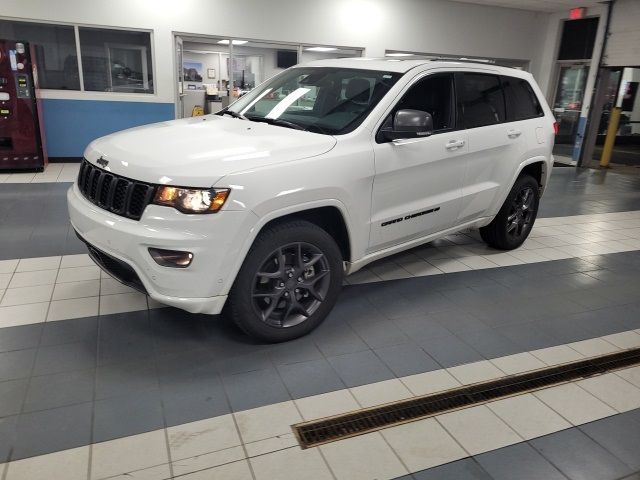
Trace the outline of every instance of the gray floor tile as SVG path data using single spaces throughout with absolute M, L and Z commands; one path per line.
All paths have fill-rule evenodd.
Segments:
M 494 358 L 509 355 L 523 351 L 523 348 L 494 329 L 483 330 L 457 333 L 457 336 L 486 358 Z
M 468 363 L 484 359 L 482 355 L 456 336 L 450 336 L 433 339 L 429 339 L 417 342 L 425 351 L 428 355 L 435 359 L 442 367 L 446 368 L 466 363 Z
M 392 325 L 395 324 L 395 328 L 400 329 L 408 337 L 415 341 L 419 340 L 449 336 L 451 332 L 441 323 L 434 318 L 435 313 L 415 316 L 405 317 L 394 319 Z M 391 325 L 389 328 L 393 328 Z
M 245 410 L 283 401 L 290 400 L 291 398 L 275 368 L 260 370 L 229 375 L 224 375 L 222 379 L 232 410 L 235 411 Z
M 0 353 L 0 381 L 24 378 L 30 376 L 36 355 L 36 349 L 25 349 L 22 350 Z
M 336 372 L 326 359 L 320 359 L 297 363 L 278 366 L 278 370 L 288 390 L 293 398 L 300 398 L 308 396 L 315 395 L 346 388 L 344 383 Z
M 325 357 L 333 356 L 362 351 L 369 350 L 368 346 L 353 330 L 350 326 L 346 325 L 329 329 L 325 328 L 321 327 L 309 335 L 314 339 L 318 347 Z
M 14 451 L 12 456 L 14 460 L 90 444 L 91 434 L 92 403 L 85 403 L 48 410 L 23 414 L 19 417 Z
M 43 324 L 35 324 L 31 325 L 28 325 L 4 328 L 2 330 L 2 335 L 0 335 L 0 353 L 10 351 L 34 348 L 38 346 L 40 340 Z
M 414 473 L 413 476 L 416 480 L 493 480 L 491 476 L 472 458 L 466 458 L 437 467 Z
M 226 414 L 231 412 L 228 400 L 221 383 L 216 383 L 206 379 L 192 379 L 197 385 L 180 384 L 172 386 L 170 390 L 162 389 L 162 404 L 165 421 L 167 426 L 173 426 L 213 417 Z
M 616 479 L 632 473 L 631 469 L 621 461 L 578 429 L 574 428 L 556 433 L 530 441 L 529 443 L 570 479 L 602 479 L 607 478 Z
M 24 408 L 25 412 L 49 409 L 69 405 L 87 402 L 92 400 L 94 392 L 95 370 L 83 370 L 43 376 L 32 377 L 26 398 Z
M 10 416 L 6 417 L 0 418 L 0 463 L 4 463 L 8 462 L 12 451 L 14 447 L 15 438 L 18 416 Z
M 163 414 L 159 395 L 155 392 L 148 392 L 132 397 L 119 397 L 102 400 L 95 402 L 94 409 L 93 435 L 92 442 L 100 442 L 159 429 L 164 427 Z
M 600 420 L 581 426 L 580 429 L 590 437 L 629 466 L 631 469 L 640 471 L 640 421 L 633 417 L 639 413 L 632 414 L 625 413 Z
M 114 363 L 143 360 L 151 356 L 154 351 L 154 342 L 153 333 L 147 311 L 130 313 L 101 316 L 99 320 L 100 332 L 98 342 L 98 364 L 103 365 L 109 363 Z
M 28 379 L 21 379 L 19 380 L 13 380 L 2 382 L 0 382 L 0 417 L 10 416 L 20 413 L 22 405 L 27 389 L 28 383 Z
M 85 318 L 51 322 L 46 322 L 43 327 L 41 346 L 58 345 L 62 344 L 82 342 L 87 343 L 96 343 L 98 321 L 97 317 L 85 317 Z
M 523 324 L 496 327 L 497 331 L 521 347 L 523 351 L 529 351 L 548 347 L 560 344 L 559 340 L 540 330 L 535 322 L 531 322 Z
M 526 443 L 521 443 L 476 456 L 475 459 L 495 480 L 512 480 L 516 475 L 518 480 L 566 480 L 566 477 L 562 474 L 538 452 Z
M 336 356 L 328 357 L 328 360 L 346 385 L 350 387 L 377 382 L 395 377 L 386 365 L 371 351 L 366 351 Z
M 96 376 L 95 399 L 102 399 L 120 396 L 124 397 L 133 396 L 148 390 L 159 390 L 159 384 L 154 363 L 150 361 L 148 362 L 136 362 L 112 364 L 104 365 L 97 368 Z
M 414 343 L 407 343 L 398 345 L 376 349 L 374 351 L 379 358 L 387 365 L 396 376 L 406 376 L 434 370 L 441 368 L 439 364 Z
M 96 355 L 96 346 L 94 341 L 89 342 L 81 342 L 59 345 L 55 345 L 40 347 L 37 354 L 33 372 L 34 375 L 44 375 L 79 370 L 89 369 L 95 367 Z
M 371 349 L 405 343 L 410 339 L 402 330 L 398 329 L 394 322 L 387 320 L 361 325 L 353 328 L 356 332 L 365 342 Z

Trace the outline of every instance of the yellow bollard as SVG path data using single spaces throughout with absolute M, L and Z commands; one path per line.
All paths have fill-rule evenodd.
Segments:
M 604 168 L 608 168 L 615 143 L 615 140 L 619 125 L 622 109 L 619 107 L 614 107 L 611 111 L 607 133 L 600 161 L 600 166 Z

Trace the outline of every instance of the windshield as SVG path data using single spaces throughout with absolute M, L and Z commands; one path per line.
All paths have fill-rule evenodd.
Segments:
M 333 67 L 302 67 L 290 69 L 264 83 L 232 104 L 227 110 L 228 114 L 254 121 L 259 121 L 290 128 L 295 128 L 319 133 L 335 135 L 348 133 L 356 128 L 402 75 L 398 73 L 381 71 L 337 68 Z M 226 114 L 224 110 L 218 114 Z

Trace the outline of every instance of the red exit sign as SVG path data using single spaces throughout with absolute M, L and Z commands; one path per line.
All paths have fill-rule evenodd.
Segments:
M 570 20 L 575 20 L 584 18 L 586 12 L 586 8 L 582 7 L 578 7 L 570 10 L 569 17 Z

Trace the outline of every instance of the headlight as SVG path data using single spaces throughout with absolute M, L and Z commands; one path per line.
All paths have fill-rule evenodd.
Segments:
M 168 186 L 160 186 L 156 192 L 153 203 L 160 205 L 173 207 L 184 213 L 214 213 L 218 212 L 225 202 L 230 191 L 229 189 L 196 189 L 180 188 Z

